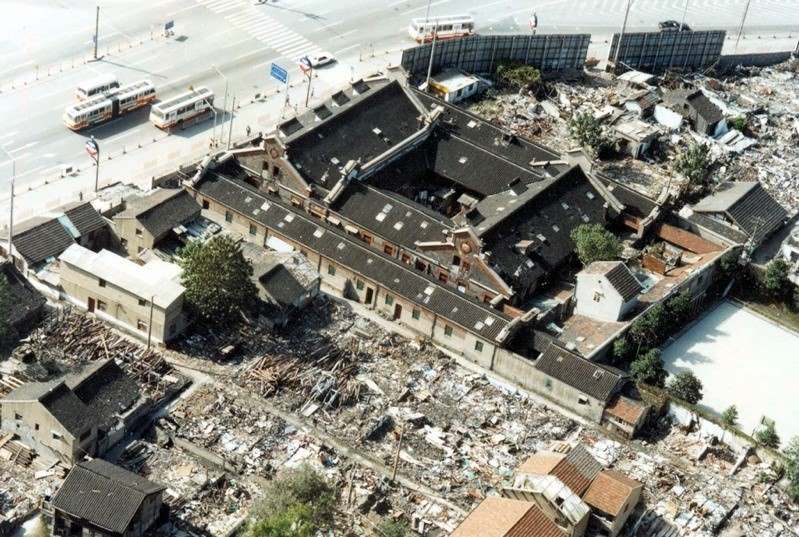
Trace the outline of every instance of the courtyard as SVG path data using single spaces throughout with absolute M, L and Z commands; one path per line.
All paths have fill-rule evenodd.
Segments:
M 670 375 L 690 368 L 702 382 L 704 395 L 701 405 L 719 414 L 730 405 L 735 404 L 739 412 L 739 428 L 750 435 L 762 415 L 776 421 L 776 428 L 784 445 L 790 438 L 799 435 L 799 415 L 794 397 L 799 376 L 799 335 L 760 316 L 745 307 L 726 300 L 709 312 L 667 347 L 663 350 L 663 360 Z

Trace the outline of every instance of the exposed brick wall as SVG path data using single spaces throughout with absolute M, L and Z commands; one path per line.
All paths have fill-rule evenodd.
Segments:
M 662 239 L 680 247 L 697 254 L 705 254 L 723 250 L 723 247 L 700 237 L 692 233 L 667 224 L 661 224 L 656 227 L 656 235 Z

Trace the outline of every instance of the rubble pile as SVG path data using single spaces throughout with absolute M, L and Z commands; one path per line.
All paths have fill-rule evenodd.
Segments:
M 12 356 L 22 363 L 31 362 L 30 357 L 36 357 L 36 364 L 26 369 L 28 376 L 33 380 L 43 381 L 67 371 L 60 371 L 62 364 L 74 368 L 88 362 L 113 358 L 128 375 L 137 380 L 143 391 L 154 400 L 159 400 L 185 383 L 184 379 L 167 363 L 159 352 L 132 341 L 112 331 L 99 320 L 68 309 L 54 311 L 16 348 Z
M 63 476 L 61 472 L 53 472 L 46 470 L 37 470 L 33 468 L 26 468 L 0 457 L 0 534 L 15 528 L 37 510 L 43 497 L 52 495 L 57 489 Z
M 643 502 L 631 517 L 630 536 L 647 537 L 653 535 L 679 535 L 683 537 L 708 537 L 714 535 L 754 535 L 766 537 L 787 537 L 799 530 L 799 508 L 788 499 L 785 493 L 773 484 L 774 477 L 769 465 L 751 457 L 733 474 L 737 456 L 728 448 L 696 433 L 686 433 L 674 427 L 663 439 L 654 444 L 635 442 L 631 445 L 626 445 L 597 436 L 595 431 L 583 430 L 579 438 L 602 463 L 614 465 L 617 469 L 644 484 Z
M 757 140 L 756 145 L 739 154 L 729 154 L 719 174 L 719 178 L 730 180 L 759 180 L 772 196 L 791 212 L 799 210 L 799 62 L 795 60 L 769 68 L 749 68 L 726 80 L 704 79 L 699 80 L 705 91 L 718 96 L 728 113 L 747 117 L 747 127 L 749 134 Z
M 163 499 L 170 507 L 170 524 L 157 533 L 165 535 L 176 535 L 175 530 L 197 535 L 227 535 L 245 516 L 252 503 L 252 487 L 232 477 L 226 472 L 203 465 L 195 458 L 166 442 L 151 443 L 142 439 L 130 445 L 118 460 L 118 464 L 128 469 L 167 486 Z

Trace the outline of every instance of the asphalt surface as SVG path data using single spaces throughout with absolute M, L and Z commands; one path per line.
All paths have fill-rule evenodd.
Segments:
M 67 130 L 61 120 L 64 108 L 74 101 L 75 86 L 102 73 L 113 73 L 124 83 L 146 78 L 155 83 L 160 97 L 169 97 L 191 86 L 207 85 L 217 94 L 217 115 L 221 120 L 225 88 L 241 102 L 249 102 L 256 94 L 271 94 L 280 84 L 268 76 L 269 65 L 274 61 L 287 68 L 293 81 L 303 80 L 296 62 L 301 56 L 326 51 L 338 57 L 338 64 L 318 71 L 313 94 L 320 95 L 361 72 L 364 62 L 414 44 L 407 35 L 409 19 L 426 16 L 428 0 L 359 1 L 279 0 L 260 3 L 254 0 L 100 0 L 99 61 L 91 61 L 96 6 L 82 0 L 0 1 L 4 16 L 0 23 L 0 147 L 16 160 L 18 191 L 30 190 L 56 177 L 64 165 L 89 166 L 83 143 L 90 134 L 98 139 L 103 155 L 134 154 L 142 161 L 166 136 L 148 122 L 145 110 L 78 133 Z M 539 16 L 539 32 L 577 32 L 610 33 L 619 29 L 627 0 L 429 0 L 431 15 L 466 13 L 473 14 L 479 31 L 525 32 L 533 9 Z M 796 31 L 799 27 L 799 8 L 795 0 L 751 0 L 746 31 Z M 686 21 L 696 28 L 711 26 L 736 30 L 744 10 L 745 0 L 689 0 Z M 630 15 L 629 29 L 652 29 L 659 20 L 682 18 L 685 0 L 636 0 Z M 182 134 L 188 144 L 198 148 L 197 139 L 210 139 L 212 127 L 211 123 Z M 10 169 L 7 159 L 0 151 L 0 199 L 7 198 Z M 162 36 L 163 23 L 175 20 L 174 36 Z

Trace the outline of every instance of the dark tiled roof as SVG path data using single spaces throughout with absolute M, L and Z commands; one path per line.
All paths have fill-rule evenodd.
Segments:
M 723 119 L 723 115 L 720 109 L 708 99 L 701 90 L 692 88 L 683 88 L 675 90 L 666 93 L 665 98 L 666 102 L 679 105 L 686 104 L 689 106 L 710 125 L 714 124 Z
M 581 392 L 601 401 L 607 401 L 614 393 L 622 380 L 622 375 L 603 366 L 585 359 L 570 351 L 552 343 L 547 349 L 537 360 L 535 364 L 536 368 L 548 375 L 572 387 Z
M 45 298 L 34 288 L 10 262 L 0 264 L 0 278 L 5 277 L 7 282 L 10 295 L 10 307 L 4 312 L 0 312 L 8 323 L 20 330 L 33 327 L 23 325 L 40 312 L 46 302 Z
M 100 459 L 95 459 L 88 462 L 81 462 L 74 466 L 53 499 L 52 505 L 55 510 L 63 512 L 114 533 L 121 534 L 125 532 L 146 498 L 163 490 L 163 486 L 159 485 Z
M 95 423 L 97 419 L 86 405 L 67 387 L 65 383 L 60 382 L 51 390 L 39 398 L 39 401 L 68 432 L 74 436 L 77 437 L 88 428 Z
M 182 189 L 162 189 L 140 199 L 133 201 L 129 208 L 115 216 L 116 219 L 136 218 L 147 231 L 157 240 L 174 228 L 188 222 L 200 214 L 201 207 L 191 195 Z
M 486 232 L 479 221 L 475 225 L 478 234 L 483 234 L 484 251 L 490 251 L 489 263 L 509 283 L 516 289 L 535 288 L 538 280 L 554 271 L 571 256 L 575 248 L 570 236 L 573 229 L 585 223 L 595 223 L 604 224 L 606 220 L 605 200 L 580 170 L 576 167 L 538 194 L 510 217 Z M 528 255 L 520 254 L 514 246 L 521 241 L 531 241 L 536 245 Z
M 376 188 L 358 183 L 348 185 L 344 192 L 331 207 L 332 210 L 363 228 L 369 230 L 394 243 L 413 249 L 415 242 L 444 240 L 446 230 L 452 227 L 444 216 L 434 217 L 423 208 L 408 199 L 383 192 Z
M 626 211 L 636 216 L 645 217 L 649 215 L 657 206 L 656 201 L 622 184 L 615 181 L 606 175 L 601 173 L 595 173 L 597 177 L 608 189 L 625 207 Z
M 715 192 L 704 199 L 694 207 L 694 211 L 712 213 L 725 213 L 732 221 L 736 225 L 754 239 L 757 244 L 781 226 L 787 217 L 785 209 L 768 194 L 759 182 L 730 182 L 720 185 Z
M 390 257 L 371 249 L 342 231 L 295 208 L 274 197 L 268 197 L 243 182 L 226 177 L 217 172 L 210 174 L 196 187 L 201 194 L 237 211 L 319 254 L 351 269 L 366 278 L 379 283 L 394 293 L 420 305 L 479 336 L 491 340 L 495 338 L 509 322 L 509 318 L 503 314 L 478 301 L 449 288 L 430 277 Z
M 383 86 L 371 89 L 362 96 L 355 97 L 342 108 L 330 107 L 334 115 L 314 126 L 312 118 L 300 117 L 301 122 L 310 126 L 295 138 L 288 140 L 288 158 L 308 181 L 317 183 L 326 188 L 331 188 L 340 178 L 339 168 L 345 166 L 349 160 L 361 160 L 364 164 L 417 131 L 420 113 L 398 82 L 394 81 Z M 339 163 L 331 162 L 335 158 Z
M 734 244 L 745 244 L 749 237 L 742 231 L 735 228 L 731 225 L 725 222 L 720 221 L 698 212 L 693 212 L 686 218 L 691 222 L 715 233 Z
M 611 285 L 621 296 L 625 303 L 635 297 L 641 292 L 643 288 L 640 283 L 633 275 L 624 263 L 620 261 L 600 261 L 592 263 L 584 269 L 585 273 L 605 275 Z
M 139 397 L 140 391 L 136 382 L 132 379 L 115 363 L 113 359 L 96 362 L 84 369 L 80 374 L 67 378 L 66 382 L 80 400 L 90 408 L 91 412 L 99 419 L 97 425 L 103 427 L 114 421 L 115 416 L 129 409 Z
M 277 264 L 268 272 L 260 277 L 259 281 L 268 295 L 279 307 L 284 308 L 292 306 L 293 302 L 307 290 L 299 283 L 290 270 L 281 264 Z
M 14 238 L 14 246 L 17 251 L 30 265 L 34 265 L 49 258 L 57 257 L 80 237 L 105 226 L 105 222 L 89 202 L 77 202 L 60 207 L 50 212 L 58 216 L 47 218 L 38 218 L 23 222 L 15 229 Z
M 558 463 L 553 469 L 550 474 L 556 477 L 567 486 L 577 495 L 582 496 L 589 487 L 591 483 L 604 468 L 580 443 L 569 451 L 565 458 Z
M 14 248 L 28 263 L 32 265 L 50 258 L 55 258 L 75 242 L 74 238 L 57 219 L 52 219 L 21 233 L 14 235 Z
M 92 232 L 106 227 L 106 222 L 102 217 L 92 206 L 89 202 L 78 202 L 64 209 L 64 213 L 78 230 L 82 237 Z

